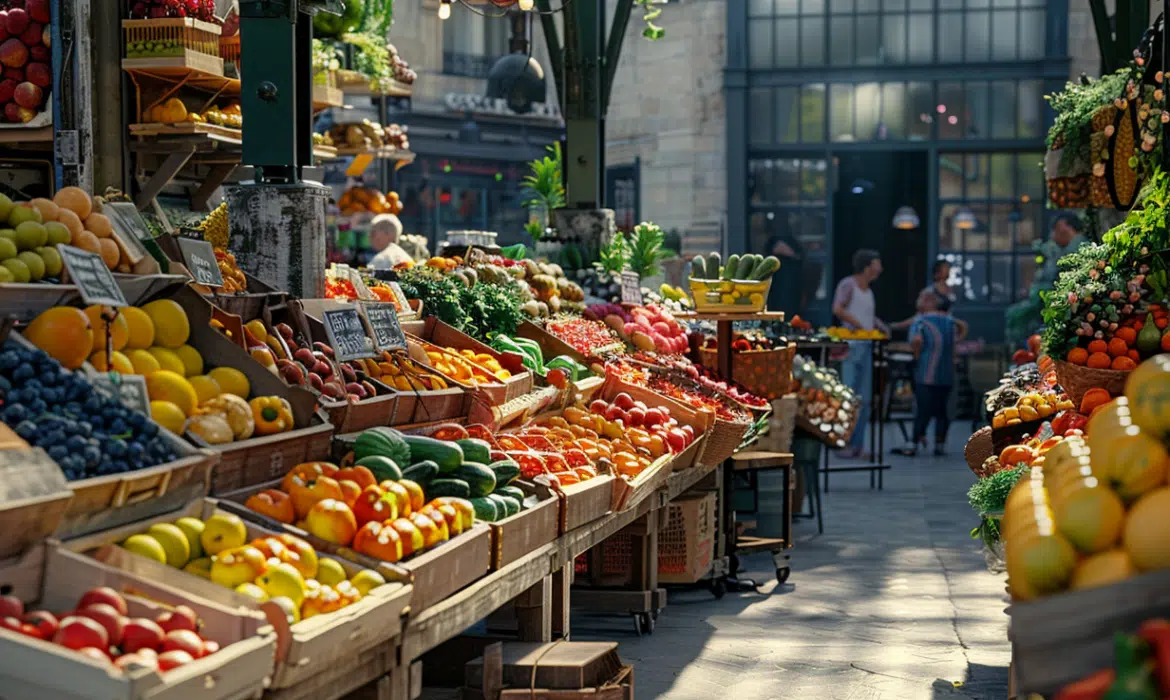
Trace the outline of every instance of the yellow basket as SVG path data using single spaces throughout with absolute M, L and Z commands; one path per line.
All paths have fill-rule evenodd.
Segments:
M 122 25 L 127 54 L 127 58 L 165 58 L 182 56 L 184 49 L 220 58 L 220 29 L 217 25 L 188 17 L 135 20 L 123 20 Z M 139 44 L 156 44 L 155 49 L 142 52 L 134 45 Z M 171 42 L 168 46 L 161 48 L 156 47 L 161 42 Z
M 739 313 L 757 313 L 765 310 L 771 282 L 771 277 L 763 281 L 745 280 L 713 280 L 689 279 L 690 287 L 696 310 L 701 313 L 708 312 Z

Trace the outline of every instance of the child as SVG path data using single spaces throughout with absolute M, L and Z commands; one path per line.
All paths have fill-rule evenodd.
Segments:
M 954 372 L 954 353 L 956 341 L 966 335 L 966 324 L 940 308 L 944 299 L 939 295 L 925 290 L 919 297 L 918 307 L 921 311 L 910 326 L 909 337 L 916 356 L 915 379 L 915 413 L 913 443 L 899 452 L 905 456 L 916 455 L 918 445 L 926 446 L 926 429 L 932 418 L 935 420 L 935 442 L 934 455 L 939 456 L 946 454 L 944 448 L 949 424 L 948 407 Z

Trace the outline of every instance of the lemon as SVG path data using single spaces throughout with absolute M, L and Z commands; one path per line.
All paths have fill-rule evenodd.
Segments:
M 183 568 L 183 571 L 200 577 L 205 579 L 210 580 L 210 573 L 212 562 L 211 557 L 201 557 L 190 560 Z
M 152 419 L 157 423 L 168 430 L 177 435 L 182 434 L 183 428 L 186 418 L 181 408 L 175 404 L 169 401 L 157 400 L 150 401 Z
M 266 572 L 254 582 L 271 598 L 276 597 L 287 597 L 299 606 L 304 600 L 306 593 L 305 582 L 299 571 L 290 564 L 282 562 L 268 568 Z
M 134 373 L 146 376 L 162 368 L 156 358 L 146 350 L 140 349 L 130 349 L 125 354 L 133 366 Z
M 358 589 L 362 596 L 368 595 L 371 590 L 385 584 L 386 580 L 382 575 L 375 571 L 370 569 L 364 569 L 360 571 L 351 579 L 351 583 Z
M 169 299 L 159 299 L 141 307 L 149 316 L 154 325 L 155 331 L 155 344 L 168 348 L 178 348 L 187 342 L 190 334 L 190 326 L 186 313 L 178 303 Z
M 155 334 L 155 328 L 150 316 L 144 311 L 137 307 L 125 307 L 120 310 L 128 328 L 128 339 L 126 346 L 132 349 L 145 349 L 154 344 Z
M 218 384 L 222 392 L 234 394 L 244 399 L 248 399 L 250 392 L 250 385 L 246 375 L 238 369 L 227 367 L 217 367 L 208 372 L 208 376 Z
M 190 544 L 185 533 L 175 525 L 170 523 L 156 523 L 149 528 L 148 534 L 155 538 L 162 547 L 166 556 L 166 563 L 170 566 L 177 568 L 183 568 L 191 558 Z
M 111 361 L 107 362 L 105 351 L 96 351 L 87 360 L 91 363 L 98 372 L 106 372 L 112 370 L 120 374 L 134 374 L 135 370 L 129 358 L 121 352 L 115 351 L 111 354 Z
M 167 564 L 167 555 L 166 551 L 156 538 L 148 534 L 135 534 L 126 539 L 122 544 L 122 547 L 132 552 L 159 562 L 163 564 Z
M 187 380 L 180 374 L 167 370 L 158 370 L 146 378 L 148 393 L 152 401 L 165 401 L 170 402 L 177 406 L 185 415 L 190 416 L 196 408 L 198 399 L 195 391 Z
M 157 361 L 161 369 L 177 373 L 181 376 L 186 376 L 186 367 L 175 351 L 162 347 L 156 347 L 147 348 L 147 352 L 151 354 Z
M 189 376 L 188 381 L 195 390 L 198 398 L 199 406 L 223 392 L 218 383 L 208 375 Z
M 203 359 L 199 352 L 191 346 L 185 344 L 173 350 L 185 367 L 185 376 L 191 377 L 203 374 Z
M 323 557 L 318 560 L 318 570 L 315 578 L 320 584 L 330 586 L 337 584 L 348 579 L 346 572 L 339 562 L 333 559 Z

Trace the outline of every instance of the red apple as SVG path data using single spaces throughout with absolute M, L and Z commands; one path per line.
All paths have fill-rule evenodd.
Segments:
M 85 647 L 76 651 L 81 654 L 101 663 L 108 665 L 111 661 L 107 653 L 101 649 L 94 647 Z
M 43 28 L 43 26 L 35 22 L 30 22 L 25 30 L 21 33 L 20 38 L 23 43 L 28 47 L 40 45 Z
M 139 667 L 150 669 L 158 669 L 159 666 L 157 657 L 153 655 L 146 655 L 134 653 L 128 653 L 117 658 L 114 662 L 114 666 L 123 670 Z
M 9 79 L 0 80 L 0 104 L 6 104 L 12 101 L 16 86 L 18 85 L 17 81 Z
M 51 613 L 47 611 L 35 611 L 26 613 L 23 617 L 23 622 L 29 624 L 36 626 L 40 632 L 41 638 L 47 640 L 52 638 L 58 629 L 59 623 L 56 617 Z
M 680 452 L 685 449 L 687 444 L 685 434 L 680 430 L 676 429 L 672 429 L 667 432 L 666 441 L 672 452 Z
M 81 598 L 78 603 L 78 609 L 82 609 L 97 603 L 105 603 L 112 606 L 117 612 L 124 616 L 128 615 L 128 607 L 126 602 L 122 595 L 112 588 L 103 586 L 92 589 L 86 592 Z
M 47 640 L 40 628 L 38 628 L 35 624 L 24 622 L 22 622 L 19 630 L 22 634 L 42 640 Z
M 48 64 L 36 62 L 31 62 L 25 67 L 25 72 L 27 80 L 37 86 L 43 88 L 47 88 L 51 87 L 52 81 L 52 75 Z
M 10 102 L 4 105 L 4 115 L 6 120 L 11 123 L 21 123 L 21 107 L 14 102 Z
M 164 640 L 164 632 L 155 621 L 144 618 L 133 618 L 127 622 L 124 628 L 121 647 L 123 651 L 130 653 L 136 652 L 142 649 L 148 649 L 157 650 L 161 648 Z
M 39 44 L 29 48 L 29 53 L 30 61 L 33 61 L 47 64 L 51 63 L 51 53 L 49 48 L 43 45 Z
M 7 10 L 0 10 L 0 44 L 11 36 L 7 29 Z
M 99 649 L 104 649 L 110 646 L 107 631 L 103 626 L 94 620 L 87 617 L 71 616 L 62 619 L 53 638 L 53 642 L 71 649 L 77 650 L 87 647 L 95 647 Z
M 25 10 L 33 21 L 43 24 L 48 24 L 51 20 L 51 16 L 49 6 L 49 0 L 27 0 L 25 6 Z
M 610 404 L 603 414 L 606 420 L 613 421 L 621 418 L 624 422 L 628 422 L 628 416 L 624 410 L 615 404 Z
M 105 629 L 109 637 L 110 645 L 120 646 L 122 642 L 126 623 L 126 618 L 111 605 L 107 603 L 95 603 L 75 612 L 76 615 L 89 618 L 101 624 Z
M 641 426 L 644 424 L 646 416 L 646 410 L 635 405 L 627 411 L 628 421 L 631 426 Z
M 194 661 L 195 657 L 185 651 L 179 650 L 170 650 L 159 655 L 157 662 L 159 670 L 165 672 Z
M 694 428 L 690 425 L 682 425 L 679 429 L 682 431 L 687 439 L 687 446 L 694 442 L 695 438 L 695 432 Z
M 5 616 L 0 619 L 0 627 L 15 632 L 20 633 L 22 623 L 20 619 L 12 616 Z
M 42 104 L 43 92 L 40 86 L 28 81 L 19 84 L 16 88 L 14 94 L 14 100 L 18 105 L 27 109 L 36 109 Z
M 621 392 L 614 397 L 612 403 L 623 410 L 628 410 L 635 405 L 633 398 L 627 392 Z
M 22 601 L 14 596 L 8 595 L 0 596 L 0 617 L 11 616 L 11 617 L 20 618 L 24 615 L 24 606 Z
M 164 612 L 157 617 L 156 621 L 164 632 L 168 633 L 175 630 L 187 630 L 193 632 L 197 631 L 197 614 L 190 607 L 183 605 L 179 605 L 173 610 Z
M 6 67 L 3 71 L 3 77 L 6 79 L 10 79 L 16 81 L 17 83 L 24 82 L 25 78 L 25 73 L 23 68 L 19 67 Z
M 29 17 L 26 11 L 21 8 L 10 8 L 7 13 L 6 22 L 6 27 L 10 35 L 15 36 L 21 35 L 29 25 Z
M 43 28 L 42 37 L 42 44 L 46 47 L 51 47 L 51 27 L 47 25 Z
M 597 399 L 591 402 L 589 407 L 591 412 L 597 414 L 604 415 L 609 406 L 609 405 L 605 400 Z
M 660 408 L 650 408 L 645 411 L 644 425 L 651 426 L 659 425 L 665 421 L 665 417 Z
M 217 652 L 220 648 L 220 645 L 216 642 L 212 640 L 205 640 L 204 643 L 203 656 L 207 656 Z
M 183 651 L 189 654 L 194 658 L 200 658 L 204 652 L 204 642 L 200 636 L 194 632 L 189 630 L 175 630 L 166 634 L 162 647 L 163 656 L 167 652 L 174 650 L 178 650 Z

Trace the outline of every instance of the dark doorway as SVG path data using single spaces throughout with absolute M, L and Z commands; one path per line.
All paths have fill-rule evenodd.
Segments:
M 876 249 L 881 255 L 884 272 L 874 286 L 878 316 L 888 323 L 901 320 L 913 315 L 918 292 L 926 285 L 929 265 L 927 261 L 928 161 L 926 152 L 870 152 L 839 155 L 836 189 L 833 198 L 833 284 L 851 271 L 851 257 L 860 248 Z M 912 231 L 893 228 L 892 219 L 898 208 L 907 205 L 913 207 L 920 217 L 920 226 Z

